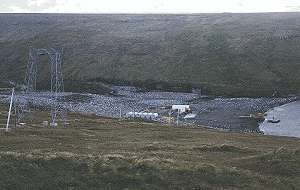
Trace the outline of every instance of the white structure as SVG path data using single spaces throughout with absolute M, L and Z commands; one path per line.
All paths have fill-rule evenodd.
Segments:
M 48 127 L 49 126 L 49 122 L 47 121 L 43 121 L 43 127 Z
M 183 118 L 186 119 L 195 119 L 196 115 L 197 114 L 188 114 Z
M 14 90 L 15 90 L 13 87 L 12 92 L 12 93 L 11 97 L 9 110 L 8 115 L 6 127 L 5 131 L 6 130 L 7 133 L 9 130 L 9 126 L 11 114 L 12 107 L 14 98 Z
M 139 118 L 153 120 L 158 118 L 159 117 L 158 113 L 154 113 L 140 112 L 128 112 L 126 115 L 126 117 L 133 118 Z
M 172 108 L 172 110 L 178 110 L 179 114 L 192 110 L 190 109 L 190 105 L 173 105 Z

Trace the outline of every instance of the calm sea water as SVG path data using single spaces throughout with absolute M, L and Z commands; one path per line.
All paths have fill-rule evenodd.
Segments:
M 280 106 L 270 110 L 267 113 L 267 119 L 271 119 L 274 117 L 281 120 L 281 122 L 276 124 L 269 123 L 265 120 L 260 126 L 260 130 L 264 132 L 267 135 L 285 136 L 296 137 L 300 138 L 300 101 L 296 101 L 291 103 Z

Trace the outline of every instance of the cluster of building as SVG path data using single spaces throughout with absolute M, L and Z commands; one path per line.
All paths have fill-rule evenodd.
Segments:
M 129 112 L 126 114 L 126 118 L 139 118 L 147 120 L 153 120 L 157 121 L 161 119 L 167 118 L 167 120 L 174 120 L 174 118 L 177 118 L 177 120 L 179 116 L 184 119 L 194 119 L 196 116 L 196 114 L 192 114 L 192 109 L 191 111 L 190 105 L 172 105 L 171 109 L 161 113 L 160 114 L 155 112 L 144 112 L 146 111 L 140 112 Z M 163 116 L 166 115 L 168 116 Z

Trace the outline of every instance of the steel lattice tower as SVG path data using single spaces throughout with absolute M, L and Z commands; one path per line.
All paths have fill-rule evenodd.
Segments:
M 37 76 L 38 69 L 37 69 L 39 62 L 39 57 L 46 54 L 49 58 L 50 69 L 51 79 L 51 90 L 50 88 L 51 96 L 51 126 L 55 126 L 56 122 L 60 120 L 65 122 L 65 112 L 62 106 L 58 102 L 60 93 L 64 92 L 64 85 L 62 69 L 62 56 L 63 52 L 53 48 L 47 49 L 41 49 L 31 48 L 29 52 L 29 57 L 25 79 L 25 88 L 22 93 L 25 96 L 36 92 Z M 19 101 L 16 111 L 18 116 L 16 121 L 19 122 L 24 118 L 24 114 L 29 108 L 27 101 Z

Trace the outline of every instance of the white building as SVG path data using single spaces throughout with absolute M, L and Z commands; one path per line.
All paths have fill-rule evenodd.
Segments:
M 190 111 L 191 109 L 190 110 L 190 105 L 173 105 L 172 108 L 172 110 L 179 110 L 179 112 L 180 114 L 186 112 Z

